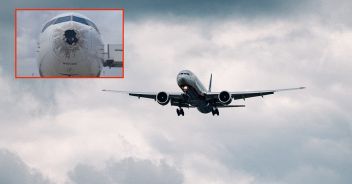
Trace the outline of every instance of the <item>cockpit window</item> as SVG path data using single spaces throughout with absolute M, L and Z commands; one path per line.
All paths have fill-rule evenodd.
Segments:
M 179 73 L 182 75 L 189 75 L 189 73 Z
M 63 17 L 59 17 L 55 22 L 55 24 L 56 24 L 69 21 L 71 20 L 71 16 L 67 16 Z
M 64 17 L 60 17 L 56 19 L 54 19 L 50 21 L 43 27 L 42 32 L 43 32 L 51 25 L 60 23 L 64 22 L 71 21 L 71 20 L 79 23 L 93 27 L 98 33 L 99 31 L 95 24 L 92 22 L 86 19 L 80 17 L 74 16 L 66 16 Z
M 88 25 L 92 27 L 98 32 L 99 32 L 99 31 L 94 23 L 86 19 L 79 17 L 73 16 L 73 19 L 72 20 L 76 22 L 82 23 L 83 24 Z
M 50 21 L 43 27 L 42 31 L 43 33 L 46 29 L 48 27 L 53 24 L 56 20 L 57 19 L 54 19 Z
M 90 26 L 94 28 L 98 33 L 99 31 L 97 27 L 94 23 L 89 20 L 86 20 Z
M 74 16 L 73 17 L 73 21 L 81 23 L 87 25 L 89 25 L 86 20 L 86 19 Z

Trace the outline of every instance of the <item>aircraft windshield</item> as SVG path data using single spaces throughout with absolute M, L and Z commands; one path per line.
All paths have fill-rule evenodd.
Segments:
M 71 16 L 64 16 L 66 17 L 61 17 L 56 19 L 55 24 L 56 24 L 69 21 L 71 20 Z
M 52 19 L 54 20 L 49 21 L 43 28 L 42 32 L 44 32 L 47 28 L 48 27 L 53 24 L 56 20 L 57 19 Z
M 54 19 L 48 22 L 43 28 L 42 32 L 44 32 L 50 25 L 57 24 L 64 22 L 72 21 L 76 22 L 93 27 L 98 33 L 99 31 L 95 24 L 87 19 L 75 16 L 63 16 L 65 17 L 60 17 L 56 19 Z
M 88 25 L 88 24 L 86 20 L 86 19 L 79 17 L 73 16 L 73 21 L 87 25 Z

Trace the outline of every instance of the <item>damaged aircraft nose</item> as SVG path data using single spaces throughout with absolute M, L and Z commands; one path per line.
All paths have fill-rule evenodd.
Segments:
M 64 34 L 66 43 L 68 43 L 70 45 L 76 44 L 78 42 L 77 33 L 73 30 L 69 29 L 71 30 L 66 30 Z

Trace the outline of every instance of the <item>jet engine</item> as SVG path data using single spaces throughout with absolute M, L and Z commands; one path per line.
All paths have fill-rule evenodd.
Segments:
M 218 98 L 221 103 L 227 105 L 231 103 L 232 101 L 231 95 L 230 93 L 226 91 L 223 91 L 219 93 Z
M 170 99 L 169 96 L 170 95 L 165 92 L 159 92 L 156 97 L 156 101 L 161 105 L 167 105 Z

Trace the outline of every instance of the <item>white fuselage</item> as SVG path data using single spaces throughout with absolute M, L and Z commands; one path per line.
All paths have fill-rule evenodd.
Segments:
M 80 17 L 74 14 L 69 14 L 64 16 L 66 17 L 71 16 L 71 20 L 68 21 L 55 23 L 55 18 L 51 20 L 53 23 L 44 27 L 39 39 L 39 46 L 38 63 L 40 76 L 47 77 L 58 77 L 62 76 L 71 77 L 98 77 L 102 69 L 103 56 L 104 46 L 100 34 L 95 26 L 88 25 L 75 21 L 72 17 L 80 18 L 88 22 L 89 19 Z

